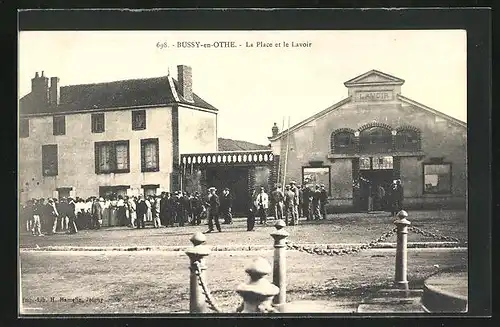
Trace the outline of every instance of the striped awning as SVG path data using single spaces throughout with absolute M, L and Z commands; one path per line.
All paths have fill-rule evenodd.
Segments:
M 269 164 L 275 160 L 275 156 L 273 155 L 271 150 L 257 150 L 255 151 L 233 151 L 209 153 L 201 153 L 181 154 L 180 159 L 182 165 L 225 165 L 244 164 L 248 165 Z

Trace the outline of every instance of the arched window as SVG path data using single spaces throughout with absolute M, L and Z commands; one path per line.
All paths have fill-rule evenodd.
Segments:
M 331 147 L 332 153 L 353 153 L 355 150 L 354 133 L 349 131 L 340 131 L 332 133 Z
M 383 127 L 375 126 L 361 131 L 360 136 L 360 151 L 367 152 L 389 152 L 392 148 L 392 135 L 390 130 Z
M 419 133 L 415 130 L 407 129 L 403 129 L 397 131 L 396 138 L 396 151 L 420 151 L 420 137 Z

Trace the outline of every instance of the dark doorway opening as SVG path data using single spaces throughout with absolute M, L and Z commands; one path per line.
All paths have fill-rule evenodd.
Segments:
M 361 180 L 360 181 L 360 191 L 361 199 L 360 203 L 361 209 L 365 211 L 369 210 L 369 206 L 370 196 L 373 205 L 371 209 L 377 211 L 384 211 L 388 210 L 388 192 L 394 177 L 393 173 L 393 169 L 386 169 L 382 170 L 361 170 L 360 173 Z M 382 186 L 383 191 L 379 190 Z
M 231 194 L 233 199 L 233 206 L 232 208 L 233 216 L 245 216 L 248 210 L 248 168 L 244 167 L 214 167 L 206 169 L 207 177 L 207 186 L 209 187 L 214 186 L 217 190 L 217 194 L 220 195 L 225 187 L 229 188 Z

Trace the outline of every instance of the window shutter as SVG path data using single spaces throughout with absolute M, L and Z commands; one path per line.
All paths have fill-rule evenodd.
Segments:
M 53 145 L 53 158 L 52 158 L 54 166 L 54 174 L 57 175 L 58 175 L 58 149 L 56 144 L 54 147 Z
M 155 171 L 159 171 L 160 170 L 159 155 L 159 139 L 156 139 L 155 149 L 156 151 L 156 167 Z
M 95 173 L 98 174 L 99 172 L 99 145 L 98 143 L 94 143 L 95 155 Z
M 110 144 L 110 169 L 113 171 L 117 169 L 116 149 L 116 144 L 114 142 Z
M 145 150 L 146 142 L 145 144 L 144 140 L 141 140 L 141 172 L 144 172 L 146 169 L 146 165 Z

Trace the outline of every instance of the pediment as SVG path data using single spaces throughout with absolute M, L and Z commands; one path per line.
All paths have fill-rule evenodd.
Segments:
M 388 74 L 376 70 L 372 70 L 367 72 L 352 79 L 343 84 L 347 87 L 359 86 L 382 85 L 402 85 L 404 82 L 404 80 Z

